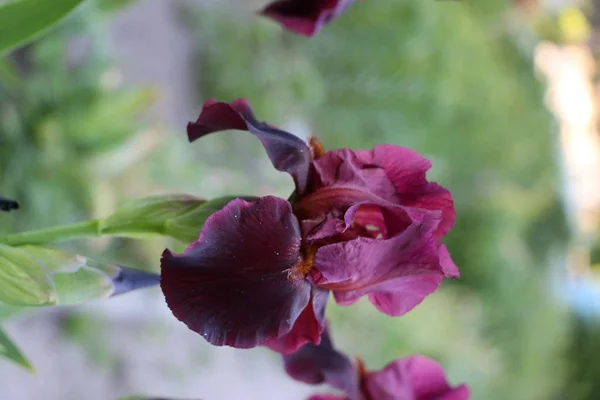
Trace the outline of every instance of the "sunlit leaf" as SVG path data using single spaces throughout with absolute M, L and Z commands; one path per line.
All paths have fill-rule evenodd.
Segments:
M 22 44 L 38 35 L 58 22 L 69 14 L 73 10 L 85 0 L 21 0 L 0 6 L 0 54 L 3 52 Z
M 23 311 L 28 309 L 29 308 L 17 306 L 5 304 L 1 302 L 0 303 L 0 321 L 10 318 Z
M 82 256 L 47 247 L 29 245 L 20 247 L 12 247 L 0 244 L 0 300 L 7 305 L 43 306 L 48 305 L 73 305 L 106 298 L 138 289 L 153 286 L 159 284 L 159 275 L 113 264 L 97 262 Z
M 125 205 L 114 214 L 100 222 L 100 229 L 103 234 L 110 234 L 117 233 L 124 236 L 166 235 L 185 242 L 190 242 L 196 239 L 206 219 L 215 212 L 219 210 L 230 201 L 240 196 L 224 197 L 208 201 L 191 196 L 183 195 L 163 195 L 137 200 Z M 250 202 L 253 197 L 243 197 Z
M 138 289 L 156 285 L 159 283 L 159 278 L 156 274 L 108 263 L 101 263 L 83 256 L 77 255 L 52 248 L 39 246 L 23 246 L 22 249 L 40 259 L 45 261 L 47 270 L 50 274 L 58 297 L 57 305 L 73 305 L 106 298 Z
M 22 249 L 8 246 L 0 244 L 0 301 L 12 305 L 21 305 L 38 306 L 56 304 L 57 298 L 50 277 L 45 267 L 44 262 Z
M 12 361 L 28 370 L 33 372 L 35 370 L 26 358 L 25 358 L 16 345 L 6 334 L 1 328 L 0 330 L 0 356 L 7 359 Z

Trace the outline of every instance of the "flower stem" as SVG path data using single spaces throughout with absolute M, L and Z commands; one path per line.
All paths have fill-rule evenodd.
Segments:
M 62 241 L 79 238 L 100 236 L 102 235 L 101 220 L 92 220 L 82 222 L 30 231 L 0 236 L 0 243 L 14 246 L 30 244 L 41 244 Z

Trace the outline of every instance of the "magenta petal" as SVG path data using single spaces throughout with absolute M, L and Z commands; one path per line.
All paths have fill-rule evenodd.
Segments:
M 393 203 L 397 204 L 399 201 L 395 188 L 384 170 L 379 165 L 372 163 L 369 156 L 372 153 L 368 151 L 361 151 L 355 152 L 348 149 L 341 149 L 328 152 L 313 162 L 316 170 L 324 187 L 344 187 L 367 190 L 368 192 Z
M 317 251 L 313 272 L 310 278 L 318 285 L 333 291 L 336 302 L 342 305 L 352 304 L 364 295 L 368 295 L 371 302 L 381 311 L 389 315 L 398 316 L 407 312 L 422 301 L 426 296 L 436 290 L 445 274 L 440 263 L 438 240 L 431 234 L 439 221 L 434 214 L 423 214 L 421 221 L 417 221 L 400 234 L 386 240 L 380 240 L 362 237 L 346 242 L 324 246 Z
M 305 191 L 307 183 L 311 160 L 310 150 L 304 141 L 290 133 L 280 130 L 265 123 L 257 121 L 249 104 L 246 99 L 239 99 L 230 103 L 220 102 L 212 99 L 205 102 L 201 113 L 195 123 L 189 123 L 187 129 L 189 140 L 193 141 L 211 133 L 227 130 L 239 130 L 248 131 L 256 136 L 262 143 L 273 165 L 277 170 L 289 173 L 294 178 L 299 195 Z
M 410 379 L 410 376 L 403 362 L 404 360 L 400 359 L 392 362 L 379 371 L 371 372 L 367 372 L 363 382 L 364 390 L 369 394 L 369 399 L 386 400 L 419 400 L 415 395 Z
M 324 330 L 321 341 L 319 345 L 307 344 L 294 353 L 283 357 L 286 371 L 291 377 L 299 381 L 311 384 L 318 384 L 325 383 L 334 388 L 341 390 L 349 397 L 353 399 L 358 398 L 360 384 L 357 371 L 349 358 L 336 350 L 334 348 L 327 329 Z
M 441 238 L 453 227 L 455 219 L 454 203 L 450 192 L 436 183 L 429 183 L 426 178 L 426 173 L 431 167 L 431 162 L 412 150 L 394 145 L 377 145 L 371 152 L 363 151 L 358 153 L 367 161 L 381 167 L 386 173 L 395 188 L 402 205 L 433 210 L 442 210 L 442 220 L 436 232 L 437 236 Z
M 325 309 L 329 295 L 329 291 L 313 286 L 311 292 L 311 300 L 297 319 L 291 330 L 286 334 L 275 339 L 269 339 L 265 341 L 264 345 L 275 351 L 284 354 L 288 354 L 296 352 L 299 348 L 307 343 L 319 344 L 321 341 L 321 336 L 325 327 Z
M 396 370 L 395 374 L 402 369 L 408 374 L 410 382 L 414 392 L 416 400 L 465 400 L 469 398 L 470 394 L 468 387 L 465 384 L 453 389 L 448 383 L 443 368 L 435 361 L 423 356 L 412 356 L 393 362 L 380 372 Z
M 443 278 L 443 274 L 423 274 L 425 275 L 408 276 L 401 278 L 393 279 L 377 287 L 376 292 L 367 294 L 370 302 L 380 311 L 388 315 L 395 316 L 399 316 L 404 314 L 411 310 L 422 302 L 426 296 L 437 290 Z M 344 294 L 340 294 L 338 303 L 342 304 L 345 298 Z
M 450 255 L 446 246 L 444 245 L 440 245 L 439 249 L 439 253 L 440 264 L 445 276 L 452 278 L 459 278 L 460 274 L 458 268 L 454 263 Z
M 346 149 L 331 151 L 314 161 L 315 169 L 324 187 L 343 187 L 367 190 L 383 199 L 396 204 L 435 211 L 440 211 L 442 219 L 434 233 L 439 239 L 453 227 L 455 216 L 453 199 L 449 191 L 435 183 L 428 182 L 426 175 L 432 164 L 426 159 L 412 150 L 398 146 L 390 145 L 379 145 L 370 151 L 366 150 L 354 151 Z
M 455 388 L 450 387 L 446 379 L 445 372 L 437 362 L 423 356 L 413 356 L 394 361 L 379 371 L 367 373 L 365 381 L 366 388 L 371 398 L 379 400 L 393 400 L 397 399 L 416 400 L 466 400 L 471 395 L 468 388 L 465 384 Z
M 285 28 L 296 33 L 309 37 L 319 32 L 323 26 L 341 14 L 355 0 L 280 0 L 272 3 L 259 13 L 265 16 L 271 18 L 280 24 Z
M 246 348 L 257 346 L 266 340 L 279 337 L 288 333 L 310 299 L 310 284 L 303 279 L 297 280 L 291 279 L 289 272 L 300 260 L 300 236 L 298 224 L 287 201 L 275 197 L 267 196 L 250 203 L 240 199 L 234 200 L 208 218 L 197 241 L 190 245 L 182 255 L 176 255 L 165 249 L 161 263 L 161 286 L 167 303 L 174 315 L 191 329 L 199 333 L 212 344 Z

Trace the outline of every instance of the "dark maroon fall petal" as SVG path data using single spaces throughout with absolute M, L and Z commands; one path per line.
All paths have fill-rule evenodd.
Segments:
M 388 239 L 379 238 L 360 237 L 350 241 L 323 246 L 316 253 L 314 268 L 309 278 L 316 284 L 333 291 L 335 301 L 342 305 L 352 304 L 364 295 L 368 295 L 371 302 L 381 311 L 389 315 L 398 316 L 408 312 L 417 305 L 428 295 L 437 289 L 445 274 L 440 261 L 440 248 L 436 237 L 431 233 L 436 229 L 439 222 L 439 213 L 434 213 L 424 210 L 408 209 L 413 223 L 401 233 Z M 400 209 L 401 213 L 406 213 L 405 209 Z
M 205 102 L 201 113 L 196 122 L 190 122 L 187 127 L 188 137 L 191 142 L 211 133 L 227 130 L 238 130 L 247 131 L 255 135 L 262 143 L 273 165 L 277 170 L 289 173 L 294 179 L 298 193 L 302 195 L 306 188 L 311 160 L 311 153 L 306 143 L 301 139 L 292 134 L 278 129 L 263 122 L 257 121 L 249 103 L 244 99 L 239 99 L 230 103 L 220 102 L 212 99 Z
M 283 354 L 288 354 L 296 352 L 302 346 L 308 343 L 318 345 L 321 340 L 321 336 L 325 327 L 325 310 L 330 291 L 313 286 L 311 289 L 311 299 L 296 321 L 291 330 L 286 334 L 275 339 L 267 339 L 263 344 L 273 350 Z
M 301 239 L 298 224 L 287 201 L 271 196 L 267 196 L 250 203 L 240 199 L 234 200 L 207 219 L 199 238 L 182 255 L 176 255 L 165 249 L 161 262 L 161 286 L 167 303 L 175 316 L 214 345 L 226 345 L 241 348 L 249 348 L 262 344 L 265 340 L 279 337 L 288 333 L 310 300 L 310 284 L 304 279 L 294 279 L 291 274 L 292 268 L 301 261 L 300 248 Z
M 355 1 L 353 0 L 280 0 L 272 3 L 259 13 L 274 20 L 280 24 L 285 28 L 298 34 L 309 37 L 314 35 L 320 31 L 322 27 L 338 16 Z
M 283 356 L 286 371 L 291 377 L 299 381 L 311 384 L 320 384 L 324 383 L 343 392 L 351 399 L 359 399 L 360 385 L 358 372 L 350 359 L 335 349 L 332 342 L 327 329 L 324 330 L 320 345 L 306 344 L 293 354 Z

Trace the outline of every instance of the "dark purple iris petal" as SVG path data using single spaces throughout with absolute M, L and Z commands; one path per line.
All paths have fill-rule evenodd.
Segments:
M 201 113 L 195 123 L 189 123 L 187 129 L 189 140 L 193 141 L 211 133 L 227 130 L 239 130 L 248 131 L 256 136 L 263 144 L 272 163 L 277 170 L 289 173 L 294 179 L 298 193 L 302 195 L 306 188 L 311 160 L 310 150 L 304 141 L 293 135 L 262 122 L 257 121 L 248 102 L 244 99 L 239 99 L 229 103 L 219 102 L 211 99 L 205 102 Z
M 291 330 L 286 334 L 275 339 L 269 339 L 265 341 L 264 345 L 275 351 L 284 354 L 288 354 L 296 352 L 300 347 L 308 343 L 319 344 L 321 340 L 321 336 L 325 327 L 325 310 L 330 291 L 313 286 L 311 290 L 311 299 L 296 321 Z
M 304 36 L 312 36 L 320 31 L 322 27 L 333 19 L 337 17 L 349 6 L 355 1 L 353 0 L 280 0 L 272 3 L 259 13 L 273 19 L 287 29 Z
M 161 286 L 167 303 L 174 315 L 191 329 L 199 333 L 214 345 L 227 345 L 240 348 L 250 348 L 288 333 L 309 302 L 311 285 L 304 279 L 292 279 L 289 272 L 300 260 L 300 234 L 298 224 L 287 201 L 275 197 L 267 196 L 250 203 L 240 199 L 233 200 L 207 220 L 198 239 L 181 255 L 176 255 L 165 249 L 161 263 Z
M 317 252 L 311 278 L 319 286 L 332 290 L 336 301 L 342 305 L 352 304 L 364 295 L 368 295 L 371 302 L 381 311 L 389 315 L 397 316 L 406 313 L 417 305 L 429 294 L 436 290 L 445 275 L 445 269 L 454 272 L 449 266 L 451 262 L 445 248 L 440 248 L 437 239 L 433 234 L 439 223 L 439 213 L 401 207 L 385 210 L 389 213 L 398 212 L 398 220 L 404 224 L 406 216 L 410 218 L 411 224 L 400 233 L 389 238 L 382 238 L 359 237 L 354 240 L 323 246 Z M 359 206 L 349 210 L 348 214 L 354 213 Z
M 413 356 L 394 361 L 379 371 L 366 373 L 365 384 L 367 391 L 372 399 L 385 400 L 405 399 L 410 400 L 465 400 L 469 398 L 470 392 L 467 386 L 463 384 L 453 389 L 447 382 L 444 370 L 437 362 L 422 356 Z
M 431 162 L 412 150 L 394 145 L 378 145 L 371 151 L 363 150 L 355 152 L 346 149 L 330 151 L 313 163 L 323 186 L 332 187 L 364 188 L 368 191 L 392 203 L 431 210 L 439 210 L 442 214 L 442 219 L 434 234 L 440 239 L 452 228 L 455 218 L 454 204 L 450 192 L 437 184 L 428 182 L 426 178 L 426 173 L 431 167 Z
M 286 372 L 294 379 L 310 384 L 318 384 L 325 383 L 332 387 L 340 390 L 347 394 L 350 398 L 355 399 L 359 398 L 360 389 L 358 372 L 355 368 L 350 359 L 341 353 L 334 349 L 332 342 L 326 329 L 323 333 L 321 341 L 319 345 L 307 344 L 293 354 L 283 356 L 284 360 Z

